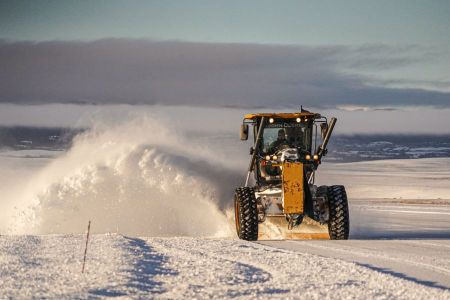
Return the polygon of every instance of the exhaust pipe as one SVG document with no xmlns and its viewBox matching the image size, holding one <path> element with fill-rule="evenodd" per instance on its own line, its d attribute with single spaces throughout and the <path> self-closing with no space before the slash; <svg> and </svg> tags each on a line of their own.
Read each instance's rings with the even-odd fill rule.
<svg viewBox="0 0 450 300">
<path fill-rule="evenodd" d="M 333 130 L 336 123 L 337 119 L 333 117 L 333 119 L 332 117 L 328 126 L 328 129 L 326 133 L 322 144 L 319 148 L 317 153 L 319 157 L 319 160 L 324 156 L 327 154 L 327 145 L 331 136 Z"/>
</svg>

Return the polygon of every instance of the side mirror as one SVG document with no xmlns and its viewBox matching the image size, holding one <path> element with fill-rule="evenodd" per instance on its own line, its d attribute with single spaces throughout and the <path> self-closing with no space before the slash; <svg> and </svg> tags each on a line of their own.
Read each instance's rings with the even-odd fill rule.
<svg viewBox="0 0 450 300">
<path fill-rule="evenodd" d="M 328 124 L 326 123 L 321 123 L 320 126 L 321 130 L 321 134 L 323 140 L 324 139 L 328 130 Z"/>
<path fill-rule="evenodd" d="M 249 152 L 250 155 L 253 155 L 254 152 L 254 148 L 252 147 L 250 147 Z"/>
<path fill-rule="evenodd" d="M 242 124 L 240 130 L 240 140 L 248 140 L 248 131 L 249 127 L 248 124 Z"/>
</svg>

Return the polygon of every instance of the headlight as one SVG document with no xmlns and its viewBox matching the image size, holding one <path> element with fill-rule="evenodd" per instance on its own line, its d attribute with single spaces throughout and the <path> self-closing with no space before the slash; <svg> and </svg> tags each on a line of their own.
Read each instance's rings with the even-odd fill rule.
<svg viewBox="0 0 450 300">
<path fill-rule="evenodd" d="M 270 160 L 270 156 L 268 155 L 264 158 L 268 161 Z"/>
<path fill-rule="evenodd" d="M 314 160 L 318 160 L 319 158 L 320 157 L 316 154 L 313 156 Z"/>
<path fill-rule="evenodd" d="M 269 121 L 269 123 L 272 123 L 270 124 L 274 123 L 274 119 L 272 118 L 270 118 Z"/>
<path fill-rule="evenodd" d="M 277 160 L 278 159 L 277 155 L 276 155 L 272 156 L 273 161 L 274 160 Z"/>
<path fill-rule="evenodd" d="M 296 118 L 296 122 L 299 123 L 301 122 L 301 118 L 297 117 L 299 118 Z"/>
<path fill-rule="evenodd" d="M 310 160 L 311 159 L 311 155 L 309 154 L 308 153 L 305 157 L 306 160 Z"/>
</svg>

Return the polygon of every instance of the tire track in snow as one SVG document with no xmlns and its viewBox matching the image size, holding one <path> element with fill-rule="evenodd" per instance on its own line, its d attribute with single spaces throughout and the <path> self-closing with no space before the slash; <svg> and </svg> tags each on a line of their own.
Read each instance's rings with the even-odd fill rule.
<svg viewBox="0 0 450 300">
<path fill-rule="evenodd" d="M 379 258 L 385 260 L 389 260 L 409 264 L 414 266 L 419 265 L 422 267 L 430 269 L 430 270 L 440 272 L 445 274 L 450 275 L 450 269 L 417 261 L 417 260 L 406 259 L 398 256 L 394 257 L 387 255 L 382 255 L 378 254 L 370 248 L 363 249 L 363 251 L 359 251 L 355 249 L 361 249 L 354 246 L 347 246 L 342 244 L 331 247 L 323 246 L 313 242 L 303 241 L 300 243 L 304 243 L 311 247 L 318 248 L 332 252 L 337 252 L 344 253 L 348 255 L 357 255 L 363 257 L 374 257 Z M 289 243 L 299 243 L 296 241 L 286 241 Z"/>
<path fill-rule="evenodd" d="M 132 267 L 130 271 L 129 283 L 127 285 L 128 288 L 133 288 L 145 293 L 156 294 L 161 294 L 166 292 L 162 282 L 156 279 L 159 277 L 164 276 L 176 276 L 178 273 L 166 267 L 168 258 L 165 256 L 157 252 L 143 240 L 138 238 L 124 237 L 128 243 L 126 250 L 133 257 L 132 262 Z"/>
<path fill-rule="evenodd" d="M 271 281 L 274 275 L 272 271 L 259 264 L 255 264 L 244 259 L 238 259 L 217 253 L 209 247 L 205 249 L 204 244 L 204 240 L 198 239 L 182 239 L 191 243 L 189 247 L 184 247 L 180 248 L 177 242 L 178 238 L 173 239 L 152 239 L 152 245 L 157 249 L 164 252 L 173 259 L 170 261 L 178 268 L 184 269 L 183 271 L 179 271 L 181 276 L 185 276 L 186 280 L 175 278 L 174 282 L 168 285 L 176 286 L 176 292 L 186 297 L 194 297 L 198 293 L 202 294 L 202 297 L 234 297 L 261 294 L 273 295 L 279 293 L 286 293 L 289 291 L 285 290 L 267 287 L 261 291 L 254 287 Z M 207 269 L 209 274 L 214 276 L 206 280 L 214 279 L 212 285 L 208 287 L 205 283 L 205 278 L 201 278 L 201 272 L 196 265 L 198 261 L 202 261 L 202 268 Z M 172 293 L 166 295 L 168 298 L 179 297 Z M 244 286 L 244 289 L 234 289 L 233 286 Z M 218 242 L 211 240 L 208 244 L 213 245 Z M 206 296 L 202 293 L 206 292 Z"/>
<path fill-rule="evenodd" d="M 364 267 L 357 264 L 320 256 L 279 249 L 263 245 L 233 240 L 218 240 L 191 238 L 149 238 L 145 240 L 159 252 L 169 257 L 168 263 L 170 267 L 178 272 L 179 276 L 166 278 L 165 285 L 169 292 L 161 296 L 169 298 L 214 298 L 237 297 L 297 299 L 302 298 L 346 298 L 364 295 L 369 298 L 392 298 L 407 299 L 450 298 L 450 292 L 425 286 Z M 240 274 L 239 265 L 250 266 L 255 279 L 247 281 L 236 279 L 250 274 Z M 261 279 L 256 270 L 261 270 L 271 276 Z"/>
<path fill-rule="evenodd" d="M 120 250 L 120 258 L 115 260 L 115 264 L 118 268 L 117 273 L 120 280 L 114 281 L 109 285 L 103 288 L 90 290 L 90 294 L 102 297 L 116 297 L 120 296 L 135 297 L 157 296 L 166 292 L 163 282 L 160 278 L 166 276 L 176 276 L 177 273 L 166 267 L 167 257 L 158 253 L 142 239 L 123 236 L 121 235 L 113 235 L 114 244 L 114 248 Z"/>
<path fill-rule="evenodd" d="M 356 241 L 266 241 L 262 243 L 273 247 L 292 250 L 297 252 L 313 254 L 328 258 L 341 259 L 348 262 L 352 262 L 375 270 L 427 286 L 444 289 L 450 291 L 450 273 L 448 255 L 443 252 L 434 258 L 433 253 L 428 252 L 422 247 L 419 249 L 406 248 L 397 243 L 401 241 L 361 241 Z"/>
<path fill-rule="evenodd" d="M 403 243 L 416 245 L 421 246 L 429 245 L 431 248 L 450 248 L 450 243 L 445 244 L 447 243 L 444 242 L 448 242 L 450 241 L 440 240 L 435 242 L 439 242 L 440 243 L 436 243 L 420 240 L 421 241 L 407 240 L 400 240 L 397 242 Z"/>
</svg>

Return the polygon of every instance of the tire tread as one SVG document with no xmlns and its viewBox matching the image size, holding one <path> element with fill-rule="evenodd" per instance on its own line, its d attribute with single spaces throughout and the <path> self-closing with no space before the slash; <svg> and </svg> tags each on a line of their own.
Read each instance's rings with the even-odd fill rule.
<svg viewBox="0 0 450 300">
<path fill-rule="evenodd" d="M 237 229 L 238 238 L 249 241 L 253 241 L 257 240 L 258 236 L 258 224 L 257 201 L 254 193 L 254 189 L 250 187 L 241 187 L 236 189 L 235 193 L 235 197 L 236 205 L 239 209 L 239 222 L 236 222 L 236 226 L 240 226 Z"/>
<path fill-rule="evenodd" d="M 334 185 L 328 187 L 328 197 L 330 213 L 330 217 L 328 225 L 330 239 L 335 240 L 347 240 L 349 236 L 349 231 L 350 227 L 349 216 L 348 201 L 346 192 L 344 186 L 340 185 Z"/>
</svg>

